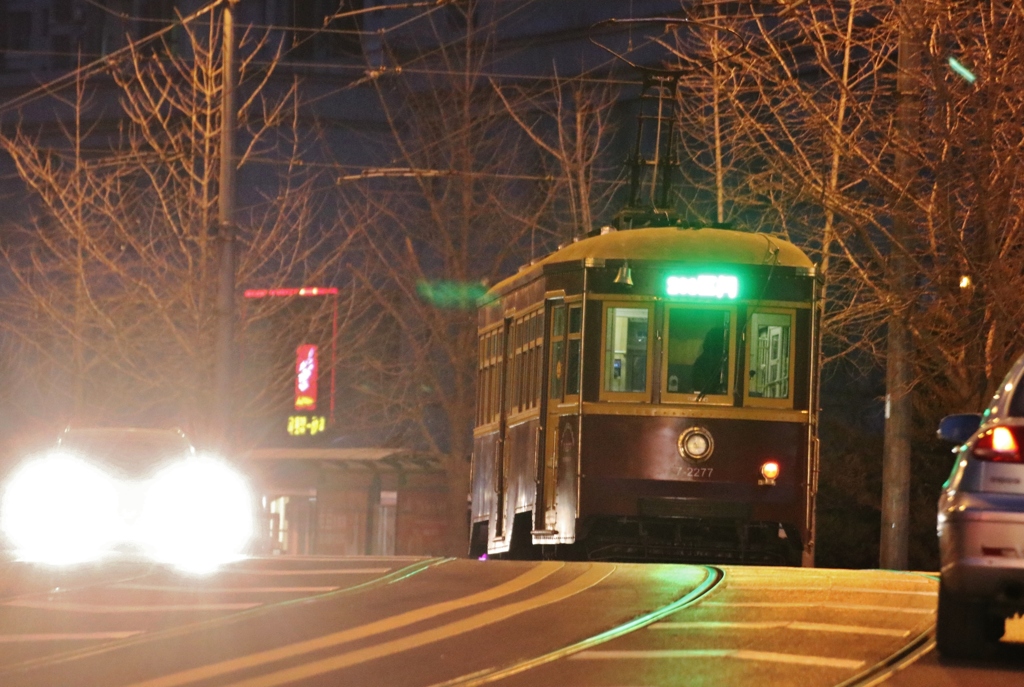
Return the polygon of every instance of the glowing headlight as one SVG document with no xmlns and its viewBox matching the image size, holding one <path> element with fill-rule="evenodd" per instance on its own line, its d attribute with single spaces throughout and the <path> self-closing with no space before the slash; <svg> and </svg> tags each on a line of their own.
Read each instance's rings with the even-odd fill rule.
<svg viewBox="0 0 1024 687">
<path fill-rule="evenodd" d="M 69 564 L 95 559 L 110 549 L 122 534 L 118 511 L 118 493 L 115 481 L 99 469 L 82 460 L 66 454 L 54 454 L 31 462 L 18 470 L 6 486 L 0 511 L 0 527 L 21 558 L 37 562 L 56 564 Z"/>
<path fill-rule="evenodd" d="M 678 442 L 678 448 L 681 455 L 690 459 L 699 461 L 707 459 L 713 451 L 714 445 L 711 435 L 707 430 L 697 427 L 691 427 L 683 432 L 679 437 Z"/>
<path fill-rule="evenodd" d="M 773 460 L 769 460 L 762 464 L 761 469 L 761 473 L 764 479 L 763 484 L 773 485 L 780 474 L 780 468 L 779 463 Z"/>
<path fill-rule="evenodd" d="M 209 571 L 239 555 L 252 537 L 253 514 L 250 490 L 243 477 L 227 464 L 210 458 L 198 457 L 174 464 L 164 469 L 154 477 L 147 492 L 137 534 L 140 541 L 158 559 L 186 570 L 197 572 Z"/>
</svg>

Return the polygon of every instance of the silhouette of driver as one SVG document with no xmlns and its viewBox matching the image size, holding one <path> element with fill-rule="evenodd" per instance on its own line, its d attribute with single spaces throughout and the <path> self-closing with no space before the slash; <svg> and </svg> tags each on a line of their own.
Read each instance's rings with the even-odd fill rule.
<svg viewBox="0 0 1024 687">
<path fill-rule="evenodd" d="M 697 400 L 701 400 L 708 394 L 722 394 L 726 392 L 723 378 L 726 364 L 725 343 L 725 327 L 718 326 L 712 328 L 706 333 L 701 352 L 694 362 L 692 373 L 693 385 L 698 394 Z"/>
</svg>

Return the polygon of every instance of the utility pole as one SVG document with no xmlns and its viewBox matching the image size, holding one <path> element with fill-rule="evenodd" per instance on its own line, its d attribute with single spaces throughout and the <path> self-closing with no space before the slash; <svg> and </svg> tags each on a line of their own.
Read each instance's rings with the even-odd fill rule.
<svg viewBox="0 0 1024 687">
<path fill-rule="evenodd" d="M 235 48 L 233 8 L 237 0 L 224 0 L 223 5 L 221 133 L 218 208 L 218 272 L 216 306 L 215 381 L 214 413 L 215 425 L 213 434 L 222 450 L 229 449 L 234 429 L 233 384 L 235 356 L 234 335 L 235 301 L 235 244 L 234 215 L 235 193 L 235 158 L 234 151 L 236 110 L 234 88 L 234 52 Z"/>
<path fill-rule="evenodd" d="M 889 314 L 886 371 L 886 388 L 882 483 L 880 560 L 881 568 L 906 569 L 908 564 L 909 512 L 909 496 L 911 475 L 912 385 L 912 345 L 904 304 L 909 302 L 913 286 L 909 251 L 913 238 L 911 188 L 914 172 L 910 148 L 917 122 L 919 107 L 916 78 L 920 67 L 919 14 L 923 9 L 917 0 L 903 0 L 900 20 L 898 52 L 895 173 L 899 196 L 894 203 L 893 222 L 893 245 L 890 252 L 887 278 L 892 295 Z"/>
</svg>

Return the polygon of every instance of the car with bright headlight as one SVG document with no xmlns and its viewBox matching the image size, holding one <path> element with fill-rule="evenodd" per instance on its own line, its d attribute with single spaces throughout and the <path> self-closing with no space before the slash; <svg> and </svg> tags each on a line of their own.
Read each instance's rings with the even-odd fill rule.
<svg viewBox="0 0 1024 687">
<path fill-rule="evenodd" d="M 1007 374 L 983 414 L 963 414 L 948 416 L 941 421 L 937 436 L 955 444 L 956 461 L 939 500 L 937 525 L 940 546 L 941 576 L 936 634 L 939 651 L 948 657 L 975 658 L 988 654 L 1005 632 L 1005 619 L 1024 611 L 1024 378 L 1024 359 L 1023 355 Z"/>
<path fill-rule="evenodd" d="M 73 428 L 65 431 L 54 448 L 26 459 L 9 477 L 0 496 L 0 531 L 17 556 L 23 560 L 58 565 L 76 564 L 126 552 L 194 571 L 208 570 L 243 553 L 253 533 L 254 504 L 246 479 L 234 466 L 214 456 L 199 453 L 179 430 L 124 428 Z"/>
</svg>

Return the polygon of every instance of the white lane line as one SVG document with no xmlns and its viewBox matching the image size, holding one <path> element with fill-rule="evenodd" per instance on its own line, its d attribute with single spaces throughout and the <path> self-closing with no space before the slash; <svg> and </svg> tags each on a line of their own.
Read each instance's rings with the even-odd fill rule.
<svg viewBox="0 0 1024 687">
<path fill-rule="evenodd" d="M 225 573 L 245 575 L 287 576 L 292 575 L 333 575 L 356 574 L 380 574 L 389 572 L 392 568 L 346 568 L 344 569 L 317 569 L 311 570 L 307 569 L 299 570 L 254 570 L 234 569 L 221 571 Z"/>
<path fill-rule="evenodd" d="M 212 587 L 131 584 L 120 584 L 110 585 L 110 588 L 138 591 L 149 591 L 183 593 L 223 593 L 227 594 L 238 593 L 322 593 L 334 591 L 342 588 L 337 586 L 308 587 Z"/>
<path fill-rule="evenodd" d="M 9 643 L 18 643 L 64 641 L 102 640 L 113 639 L 122 639 L 142 634 L 142 631 L 110 631 L 106 632 L 62 633 L 38 634 L 14 634 L 0 635 L 0 644 Z"/>
<path fill-rule="evenodd" d="M 892 612 L 918 614 L 934 614 L 935 609 L 876 605 L 856 604 L 846 604 L 825 602 L 821 603 L 807 602 L 703 602 L 702 606 L 745 608 L 824 608 L 842 610 L 869 611 Z"/>
<path fill-rule="evenodd" d="M 164 612 L 187 611 L 217 611 L 244 610 L 263 605 L 259 603 L 223 603 L 189 604 L 141 605 L 113 605 L 91 604 L 24 599 L 5 602 L 3 606 L 44 610 L 103 614 L 126 613 Z"/>
<path fill-rule="evenodd" d="M 651 625 L 650 629 L 781 629 L 802 630 L 816 632 L 826 632 L 901 637 L 905 637 L 911 634 L 909 630 L 899 630 L 886 628 L 833 624 L 813 623 L 794 621 L 755 621 L 751 622 L 737 621 L 733 622 L 723 621 L 707 621 L 683 622 L 668 621 Z"/>
<path fill-rule="evenodd" d="M 572 655 L 569 660 L 605 660 L 628 659 L 685 658 L 726 658 L 834 668 L 855 669 L 862 667 L 866 661 L 815 656 L 744 650 L 638 650 L 634 651 L 624 650 L 591 650 Z"/>
<path fill-rule="evenodd" d="M 731 590 L 767 592 L 773 591 L 832 592 L 874 593 L 881 594 L 904 595 L 937 596 L 937 591 L 888 590 L 850 587 L 828 587 L 794 586 L 752 585 L 742 585 L 730 584 L 726 587 Z"/>
</svg>

